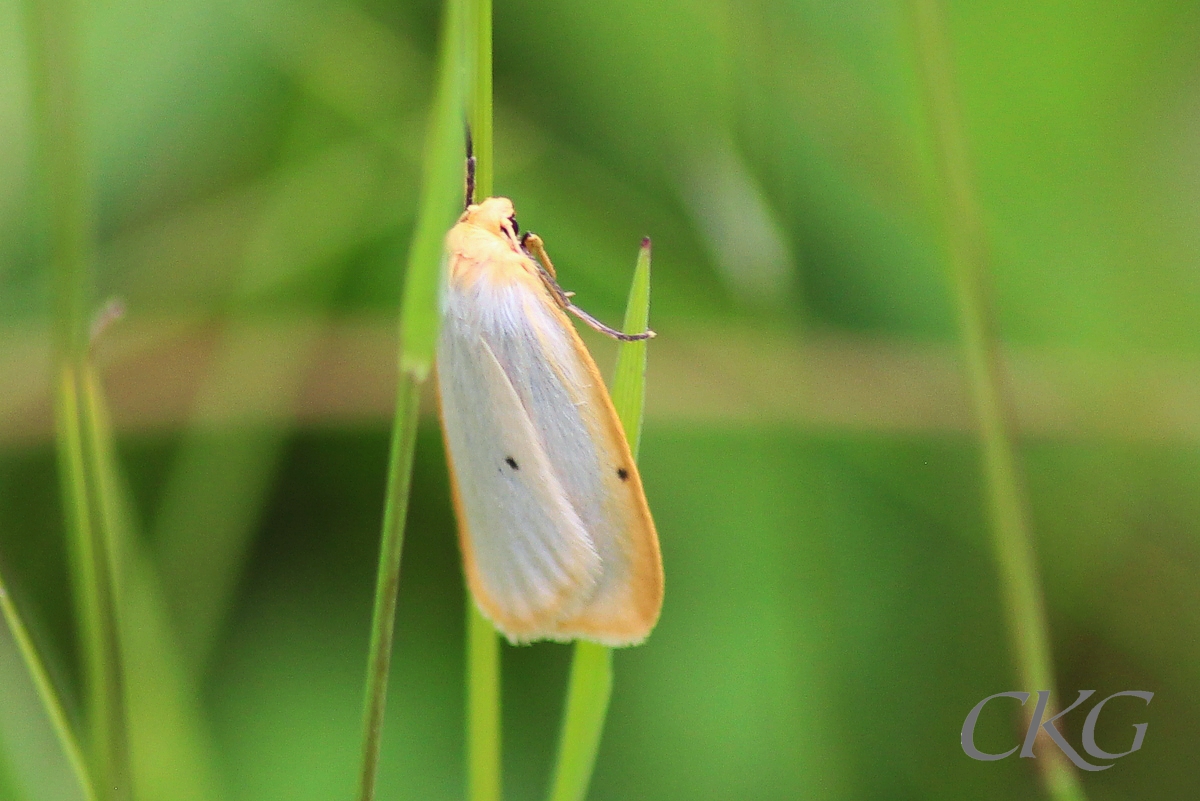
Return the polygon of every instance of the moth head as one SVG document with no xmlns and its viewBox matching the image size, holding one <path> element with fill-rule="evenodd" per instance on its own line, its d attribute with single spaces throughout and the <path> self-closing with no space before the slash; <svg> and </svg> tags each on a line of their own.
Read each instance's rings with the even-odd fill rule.
<svg viewBox="0 0 1200 801">
<path fill-rule="evenodd" d="M 492 197 L 469 207 L 464 215 L 464 221 L 470 224 L 484 229 L 497 235 L 507 235 L 515 239 L 516 233 L 515 212 L 511 199 L 500 197 Z"/>
</svg>

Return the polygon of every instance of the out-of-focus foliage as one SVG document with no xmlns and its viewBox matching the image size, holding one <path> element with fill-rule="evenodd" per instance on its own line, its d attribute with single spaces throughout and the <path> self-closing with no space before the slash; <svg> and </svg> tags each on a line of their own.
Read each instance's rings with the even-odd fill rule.
<svg viewBox="0 0 1200 801">
<path fill-rule="evenodd" d="M 1015 687 L 984 520 L 977 454 L 952 359 L 955 327 L 936 235 L 928 132 L 918 103 L 908 6 L 889 2 L 513 2 L 495 3 L 496 187 L 545 240 L 564 284 L 600 319 L 617 322 L 641 236 L 654 237 L 655 275 L 642 475 L 662 540 L 668 591 L 661 623 L 646 645 L 615 654 L 616 686 L 591 796 L 596 799 L 1026 799 L 1038 793 L 1031 761 L 972 762 L 958 746 L 962 719 L 980 698 Z M 115 2 L 85 7 L 87 131 L 97 209 L 96 302 L 120 296 L 128 312 L 97 344 L 148 574 L 126 578 L 132 617 L 171 660 L 132 666 L 131 692 L 151 691 L 174 711 L 163 731 L 139 742 L 141 764 L 189 767 L 159 772 L 147 799 L 311 800 L 348 797 L 353 785 L 391 397 L 395 321 L 433 76 L 438 4 L 302 0 Z M 1157 693 L 1148 709 L 1109 707 L 1097 738 L 1109 750 L 1128 748 L 1131 723 L 1150 722 L 1142 750 L 1083 780 L 1092 799 L 1195 797 L 1200 616 L 1200 20 L 1194 3 L 945 3 L 956 79 L 991 252 L 991 295 L 1000 335 L 1012 349 L 1015 416 L 1062 697 L 1134 689 Z M 0 567 L 73 714 L 79 690 L 49 409 L 49 296 L 21 4 L 0 0 Z M 440 439 L 431 416 L 418 443 L 380 797 L 454 799 L 462 795 L 462 584 Z M 514 799 L 543 794 L 554 749 L 569 650 L 546 644 L 504 651 L 505 790 Z M 72 798 L 69 776 L 6 630 L 0 628 L 0 799 Z M 1006 751 L 1024 732 L 995 716 L 977 734 L 982 750 Z M 1066 733 L 1078 745 L 1082 715 L 1071 713 Z"/>
</svg>

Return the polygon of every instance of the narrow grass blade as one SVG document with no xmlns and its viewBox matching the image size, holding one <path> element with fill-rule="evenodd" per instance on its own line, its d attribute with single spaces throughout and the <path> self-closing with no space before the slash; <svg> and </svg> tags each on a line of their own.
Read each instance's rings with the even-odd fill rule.
<svg viewBox="0 0 1200 801">
<path fill-rule="evenodd" d="M 131 798 L 133 793 L 130 760 L 125 674 L 119 624 L 116 582 L 120 570 L 116 536 L 113 528 L 116 505 L 111 482 L 106 480 L 102 462 L 100 422 L 96 418 L 90 366 L 85 361 L 78 371 L 65 370 L 61 391 L 78 426 L 67 423 L 71 466 L 68 479 L 74 485 L 69 493 L 73 502 L 80 505 L 71 517 L 78 521 L 87 519 L 88 523 L 77 530 L 79 540 L 76 544 L 83 596 L 82 605 L 88 611 L 84 620 L 87 651 L 90 719 L 99 788 L 105 797 L 114 800 Z"/>
<path fill-rule="evenodd" d="M 472 801 L 500 801 L 502 794 L 502 756 L 500 665 L 500 642 L 494 627 L 480 613 L 468 589 L 466 603 L 466 742 L 467 800 Z M 492 0 L 470 0 L 467 24 L 467 62 L 470 68 L 470 90 L 468 94 L 468 123 L 471 131 L 475 161 L 475 201 L 486 198 L 494 194 L 494 175 L 492 9 Z"/>
<path fill-rule="evenodd" d="M 467 0 L 447 0 L 445 5 L 437 92 L 426 139 L 422 186 L 412 243 L 410 248 L 401 313 L 401 369 L 421 381 L 427 377 L 433 363 L 439 323 L 444 236 L 462 211 L 463 163 L 465 148 L 463 113 L 465 96 L 464 39 Z"/>
<path fill-rule="evenodd" d="M 1049 635 L 1028 510 L 1025 502 L 1016 452 L 1009 426 L 1003 376 L 985 288 L 988 266 L 988 245 L 973 184 L 967 147 L 957 106 L 951 62 L 938 0 L 912 0 L 921 83 L 938 166 L 941 208 L 950 275 L 972 399 L 980 430 L 982 457 L 993 549 L 999 572 L 1006 623 L 1021 687 L 1032 691 L 1055 688 Z M 1077 801 L 1085 797 L 1077 776 L 1058 748 L 1046 748 L 1039 756 L 1038 771 L 1047 793 L 1057 801 Z"/>
<path fill-rule="evenodd" d="M 87 428 L 86 450 L 91 460 L 90 472 L 97 482 L 105 550 L 110 556 L 113 585 L 120 592 L 114 603 L 120 629 L 115 639 L 120 647 L 122 690 L 130 780 L 139 798 L 171 798 L 175 801 L 212 801 L 220 797 L 214 759 L 199 703 L 200 691 L 194 675 L 187 669 L 172 626 L 160 578 L 137 532 L 132 500 L 118 465 L 107 406 L 96 374 L 90 369 L 84 372 L 81 396 Z"/>
<path fill-rule="evenodd" d="M 576 641 L 574 648 L 558 754 L 549 797 L 550 801 L 583 801 L 586 797 L 599 747 L 611 694 L 613 677 L 611 649 L 600 644 L 584 641 Z"/>
<path fill-rule="evenodd" d="M 75 777 L 82 797 L 87 801 L 96 801 L 97 798 L 83 753 L 63 709 L 59 697 L 6 588 L 0 575 L 0 612 L 15 643 L 45 711 Z"/>
<path fill-rule="evenodd" d="M 85 389 L 87 366 L 64 356 L 60 365 L 56 390 L 56 420 L 61 484 L 70 540 L 70 552 L 84 670 L 87 713 L 92 771 L 102 799 L 126 799 L 131 794 L 123 667 L 119 640 L 114 581 L 116 561 L 110 547 L 113 540 L 105 511 L 111 503 L 96 468 L 94 426 Z"/>
<path fill-rule="evenodd" d="M 613 680 L 611 649 L 593 642 L 577 641 L 574 648 L 558 754 L 549 797 L 550 801 L 583 801 L 586 797 L 601 739 L 610 699 Z M 647 343 L 643 340 L 621 343 L 612 390 L 612 398 L 635 459 L 639 448 L 644 404 Z M 650 280 L 650 240 L 644 239 L 640 250 L 627 305 L 623 328 L 624 333 L 639 333 L 647 329 L 649 314 Z"/>
<path fill-rule="evenodd" d="M 82 391 L 88 356 L 88 309 L 93 220 L 83 121 L 80 16 L 74 0 L 48 0 L 27 5 L 29 67 L 33 88 L 34 118 L 42 166 L 53 287 L 57 370 L 55 405 L 61 482 L 72 556 L 71 567 L 77 603 L 90 736 L 88 742 L 96 790 L 106 799 L 126 799 L 131 794 L 122 666 L 115 607 L 114 564 L 103 510 L 108 502 L 90 449 L 92 422 Z"/>
<path fill-rule="evenodd" d="M 90 287 L 88 271 L 92 253 L 92 212 L 81 99 L 81 59 L 80 10 L 75 0 L 26 0 L 25 15 L 34 123 L 41 173 L 40 198 L 46 205 L 49 253 L 53 279 L 55 336 L 58 354 L 80 358 L 86 349 Z"/>
<path fill-rule="evenodd" d="M 211 755 L 206 751 L 200 712 L 193 704 L 199 690 L 180 680 L 177 649 L 173 646 L 161 593 L 154 590 L 154 572 L 133 535 L 128 495 L 117 470 L 110 426 L 96 377 L 86 361 L 77 373 L 69 364 L 61 372 L 59 389 L 60 453 L 65 472 L 63 483 L 75 535 L 72 543 L 84 640 L 92 774 L 99 799 L 131 799 L 134 785 L 148 796 L 203 801 L 217 797 Z"/>
<path fill-rule="evenodd" d="M 467 605 L 467 741 L 467 800 L 472 801 L 500 801 L 502 794 L 501 755 L 500 640 L 492 624 L 482 616 L 468 592 Z"/>
<path fill-rule="evenodd" d="M 369 801 L 374 798 L 391 660 L 403 538 L 415 445 L 419 399 L 419 384 L 410 373 L 401 373 L 397 393 L 397 406 L 390 448 L 387 495 L 384 509 L 383 532 L 377 576 L 365 696 L 363 753 L 359 781 L 358 799 Z"/>
<path fill-rule="evenodd" d="M 611 396 L 618 415 L 622 423 L 632 453 L 636 460 L 639 449 L 642 426 L 645 391 L 645 373 L 647 361 L 647 339 L 622 343 L 619 349 Z M 628 333 L 640 333 L 647 330 L 649 318 L 651 249 L 650 238 L 644 238 L 639 251 L 623 324 L 623 332 Z"/>
<path fill-rule="evenodd" d="M 75 0 L 48 0 L 27 5 L 30 71 L 53 286 L 56 358 L 55 405 L 58 459 L 82 666 L 86 735 L 81 749 L 65 746 L 71 761 L 86 760 L 89 796 L 108 801 L 131 799 L 135 782 L 151 796 L 157 788 L 182 801 L 214 797 L 193 792 L 195 773 L 181 767 L 181 761 L 162 761 L 162 754 L 181 752 L 173 700 L 155 694 L 151 714 L 141 718 L 153 748 L 144 749 L 146 771 L 135 774 L 132 743 L 133 719 L 127 697 L 127 659 L 121 612 L 148 609 L 141 594 L 128 606 L 121 603 L 121 578 L 126 571 L 125 497 L 121 494 L 111 438 L 90 359 L 90 273 L 93 260 L 93 218 L 81 86 L 79 11 Z M 150 646 L 137 654 L 135 699 L 143 700 L 156 685 L 147 654 L 169 652 L 160 639 L 142 637 Z M 154 789 L 141 780 L 155 770 L 169 779 Z M 44 700 L 50 687 L 31 669 Z M 142 635 L 146 628 L 134 619 L 126 630 Z M 52 711 L 51 718 L 62 737 L 63 725 Z M 195 693 L 180 692 L 172 699 L 195 698 Z M 18 643 L 24 634 L 13 627 Z M 195 730 L 194 717 L 186 728 Z"/>
<path fill-rule="evenodd" d="M 396 410 L 394 417 L 365 690 L 362 756 L 357 799 L 370 801 L 374 799 L 392 650 L 404 531 L 410 489 L 420 390 L 432 366 L 437 338 L 444 236 L 461 210 L 462 157 L 465 147 L 462 114 L 464 103 L 464 45 L 465 0 L 448 0 L 444 9 L 438 84 L 427 135 L 422 188 L 413 240 L 410 248 L 400 320 L 401 336 Z"/>
</svg>

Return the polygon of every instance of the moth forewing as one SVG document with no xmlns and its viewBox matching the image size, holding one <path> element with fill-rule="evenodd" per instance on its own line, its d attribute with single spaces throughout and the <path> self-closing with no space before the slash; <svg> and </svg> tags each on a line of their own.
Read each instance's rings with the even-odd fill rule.
<svg viewBox="0 0 1200 801">
<path fill-rule="evenodd" d="M 486 343 L 479 358 L 461 354 L 462 344 L 452 328 L 445 339 L 446 367 L 442 381 L 443 413 L 454 479 L 464 554 L 468 555 L 473 592 L 498 623 L 516 638 L 526 639 L 540 633 L 558 617 L 578 607 L 578 598 L 595 584 L 599 571 L 598 558 L 577 514 L 571 508 L 515 392 Z M 474 394 L 478 402 L 471 406 L 454 401 Z"/>
<path fill-rule="evenodd" d="M 613 406 L 593 360 L 517 236 L 511 201 L 493 197 L 469 208 L 447 236 L 448 280 L 438 358 L 440 402 L 467 580 L 482 611 L 512 641 L 587 638 L 613 646 L 641 642 L 656 622 L 662 599 L 662 570 L 656 534 L 638 474 Z"/>
</svg>

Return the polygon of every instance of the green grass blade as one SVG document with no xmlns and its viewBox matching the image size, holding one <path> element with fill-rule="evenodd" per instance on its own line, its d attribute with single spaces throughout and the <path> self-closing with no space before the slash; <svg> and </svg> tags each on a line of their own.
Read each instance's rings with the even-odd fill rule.
<svg viewBox="0 0 1200 801">
<path fill-rule="evenodd" d="M 998 568 L 1006 622 L 1021 688 L 1055 690 L 1049 633 L 1028 510 L 1026 506 L 1016 452 L 1008 422 L 1002 370 L 985 288 L 988 265 L 988 245 L 971 175 L 970 160 L 958 110 L 952 68 L 938 0 L 912 0 L 923 93 L 937 160 L 941 208 L 951 282 L 973 404 L 980 431 L 984 474 L 993 550 Z M 1057 748 L 1049 748 L 1040 755 L 1038 773 L 1048 794 L 1057 801 L 1077 801 L 1086 797 L 1075 773 Z"/>
<path fill-rule="evenodd" d="M 374 798 L 391 660 L 404 528 L 411 480 L 411 470 L 415 445 L 419 399 L 419 384 L 410 373 L 401 373 L 397 393 L 397 406 L 390 449 L 387 496 L 384 510 L 383 531 L 373 612 L 364 713 L 364 742 L 357 798 L 367 801 Z"/>
<path fill-rule="evenodd" d="M 611 648 L 593 642 L 577 641 L 574 647 L 558 753 L 549 797 L 551 801 L 583 801 L 586 797 L 599 747 L 611 694 L 613 677 Z"/>
<path fill-rule="evenodd" d="M 71 561 L 84 669 L 90 752 L 96 789 L 106 799 L 127 799 L 131 792 L 122 667 L 115 606 L 114 563 L 104 510 L 109 501 L 96 470 L 92 422 L 84 393 L 88 354 L 88 313 L 93 216 L 87 166 L 81 94 L 81 43 L 79 10 L 73 0 L 48 0 L 27 6 L 28 38 L 37 141 L 43 169 L 53 287 L 57 370 L 55 404 L 61 484 L 71 546 Z"/>
<path fill-rule="evenodd" d="M 558 754 L 549 797 L 550 801 L 583 801 L 586 797 L 601 739 L 613 682 L 611 649 L 593 642 L 577 641 L 574 648 Z M 647 343 L 642 340 L 620 344 L 612 391 L 612 398 L 635 460 L 639 448 L 644 404 Z M 623 329 L 627 333 L 639 333 L 647 329 L 649 314 L 650 280 L 650 241 L 645 239 L 640 250 L 626 310 Z"/>
<path fill-rule="evenodd" d="M 362 756 L 357 797 L 362 801 L 374 799 L 390 668 L 403 541 L 416 436 L 420 390 L 431 369 L 436 348 L 443 255 L 443 237 L 461 211 L 462 157 L 465 148 L 462 114 L 464 103 L 463 48 L 465 0 L 450 0 L 445 4 L 437 89 L 427 135 L 422 187 L 413 239 L 410 247 L 400 322 L 399 376 L 391 445 L 365 689 Z"/>
<path fill-rule="evenodd" d="M 471 801 L 500 801 L 502 794 L 502 759 L 500 665 L 500 642 L 494 627 L 481 615 L 468 590 L 466 604 L 466 744 L 467 798 Z M 467 30 L 471 84 L 469 95 L 468 121 L 472 136 L 475 160 L 475 200 L 481 200 L 494 194 L 494 151 L 492 61 L 492 0 L 470 0 Z"/>
<path fill-rule="evenodd" d="M 471 801 L 499 801 L 502 795 L 501 751 L 500 643 L 496 630 L 483 616 L 467 593 L 467 690 L 466 694 L 467 714 L 467 798 Z"/>
<path fill-rule="evenodd" d="M 73 516 L 77 519 L 89 518 L 89 524 L 78 533 L 89 541 L 79 543 L 86 598 L 87 651 L 93 748 L 100 763 L 97 769 L 98 786 L 106 799 L 127 799 L 132 797 L 132 772 L 130 760 L 125 672 L 119 626 L 116 581 L 120 570 L 114 519 L 116 504 L 112 482 L 106 479 L 102 446 L 102 422 L 97 419 L 94 388 L 90 365 L 85 364 L 62 391 L 75 393 L 72 406 L 80 425 L 69 434 L 70 447 L 80 452 L 71 456 L 70 482 L 85 489 L 83 497 L 72 491 L 73 502 L 84 504 Z"/>
<path fill-rule="evenodd" d="M 84 385 L 89 367 L 76 363 L 67 355 L 60 366 L 56 390 L 56 419 L 60 480 L 70 542 L 71 566 L 85 679 L 85 692 L 92 771 L 102 798 L 125 799 L 131 793 L 123 666 L 119 640 L 115 588 L 116 559 L 111 549 L 113 539 L 105 510 L 111 507 L 106 488 L 97 471 L 95 425 Z"/>
<path fill-rule="evenodd" d="M 120 630 L 114 640 L 120 645 L 121 686 L 117 695 L 125 699 L 123 713 L 130 783 L 140 798 L 171 798 L 175 801 L 211 801 L 219 797 L 217 772 L 199 700 L 201 695 L 198 679 L 186 669 L 165 600 L 162 581 L 137 531 L 132 500 L 118 465 L 109 414 L 97 375 L 90 369 L 85 372 L 80 394 L 87 426 L 86 450 L 91 460 L 90 474 L 96 477 L 105 553 L 109 553 L 113 587 L 120 592 L 113 602 Z"/>
<path fill-rule="evenodd" d="M 422 185 L 412 243 L 409 254 L 401 316 L 401 342 L 400 367 L 421 382 L 426 378 L 433 364 L 439 323 L 444 237 L 462 211 L 463 163 L 465 137 L 463 114 L 465 96 L 464 39 L 467 0 L 449 0 L 445 5 L 437 92 L 426 141 Z"/>
<path fill-rule="evenodd" d="M 86 350 L 93 218 L 86 158 L 81 90 L 79 11 L 75 0 L 29 0 L 25 3 L 28 54 L 37 147 L 42 175 L 41 198 L 46 205 L 54 297 L 55 336 L 58 352 L 80 360 Z"/>
<path fill-rule="evenodd" d="M 6 588 L 2 576 L 0 576 L 0 611 L 20 654 L 48 718 L 77 781 L 82 797 L 87 801 L 96 801 L 97 798 L 83 753 L 64 711 L 58 695 Z"/>
<path fill-rule="evenodd" d="M 614 406 L 621 421 L 633 456 L 636 460 L 640 444 L 645 393 L 645 373 L 647 361 L 647 339 L 620 343 L 611 396 Z M 640 333 L 647 330 L 649 317 L 651 249 L 650 239 L 645 238 L 639 251 L 623 324 L 623 332 L 628 333 Z"/>
</svg>

